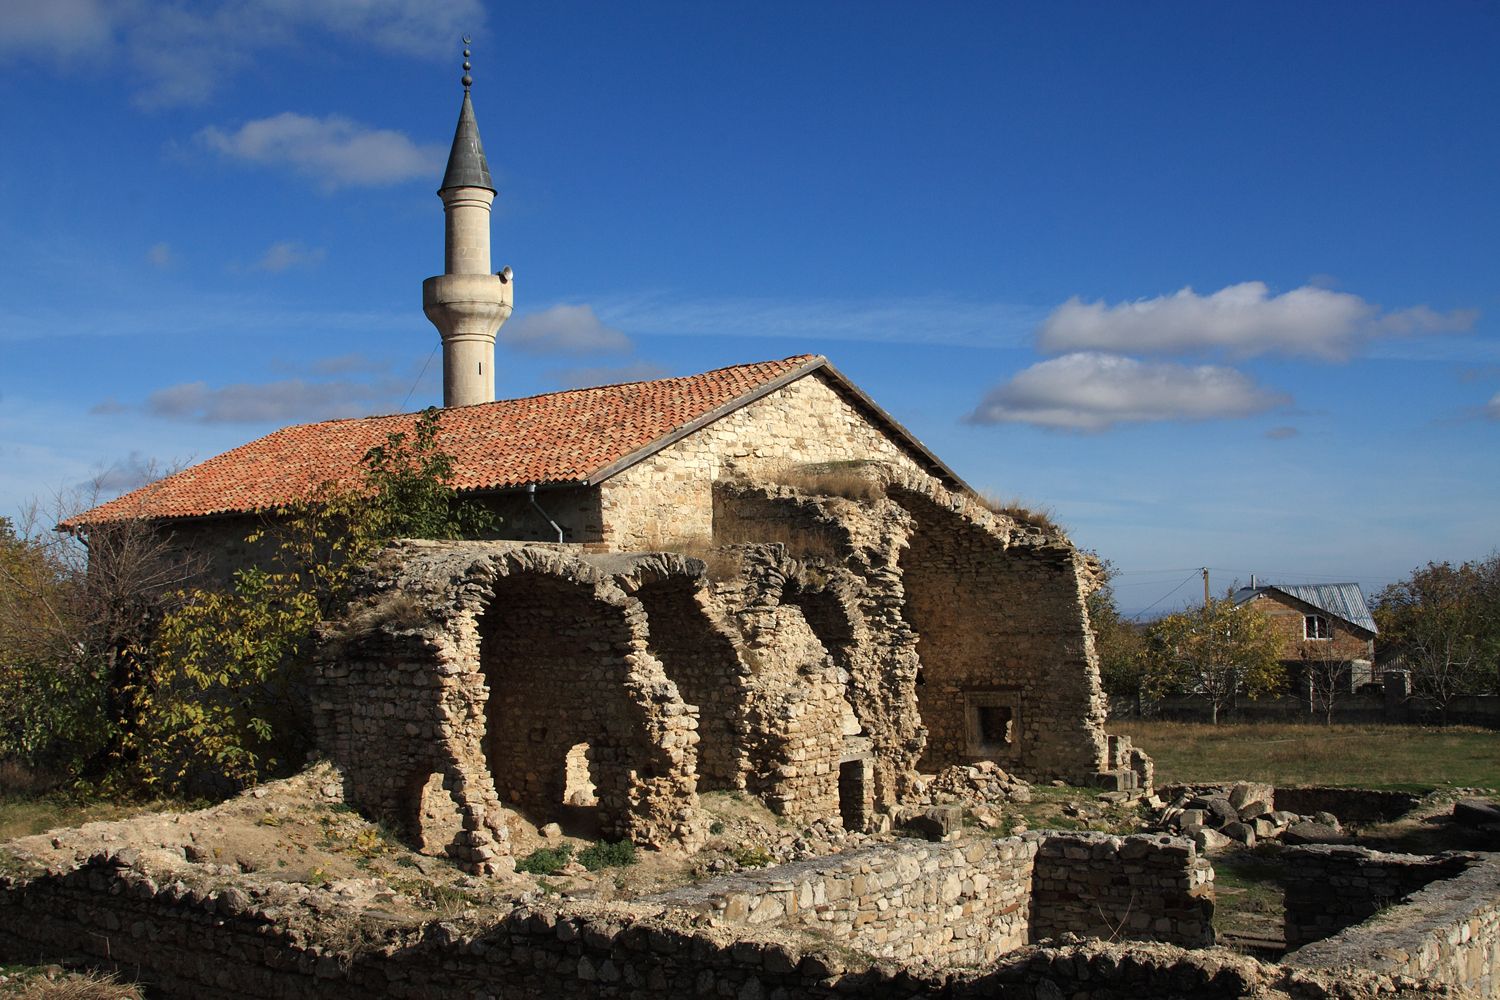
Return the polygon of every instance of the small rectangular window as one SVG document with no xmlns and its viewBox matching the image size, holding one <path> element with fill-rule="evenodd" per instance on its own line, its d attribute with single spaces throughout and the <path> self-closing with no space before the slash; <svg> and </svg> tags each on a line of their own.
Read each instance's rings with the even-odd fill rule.
<svg viewBox="0 0 1500 1000">
<path fill-rule="evenodd" d="M 1306 639 L 1330 639 L 1330 634 L 1327 619 L 1320 615 L 1312 614 L 1304 616 L 1304 631 Z"/>
<path fill-rule="evenodd" d="M 978 718 L 980 734 L 982 742 L 989 745 L 1008 745 L 1012 743 L 1012 710 L 1007 705 L 978 706 Z"/>
</svg>

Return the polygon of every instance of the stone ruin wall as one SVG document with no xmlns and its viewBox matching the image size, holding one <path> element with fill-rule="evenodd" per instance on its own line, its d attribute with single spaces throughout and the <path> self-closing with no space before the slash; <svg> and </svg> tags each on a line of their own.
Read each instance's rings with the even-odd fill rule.
<svg viewBox="0 0 1500 1000">
<path fill-rule="evenodd" d="M 866 830 L 901 803 L 920 762 L 929 769 L 991 757 L 1023 777 L 1087 781 L 1121 773 L 1149 786 L 1149 762 L 1125 740 L 1106 739 L 1083 599 L 1086 569 L 1066 541 L 1018 527 L 923 479 L 886 484 L 887 498 L 813 497 L 785 487 L 721 484 L 714 500 L 717 526 L 780 541 L 704 553 L 731 565 L 710 581 L 701 561 L 670 554 L 588 554 L 574 546 L 504 543 L 399 543 L 372 566 L 346 619 L 328 628 L 313 699 L 320 747 L 346 770 L 350 802 L 409 831 L 413 841 L 481 871 L 509 865 L 504 810 L 515 809 L 539 824 L 591 809 L 601 835 L 655 847 L 696 844 L 704 836 L 696 795 L 711 789 L 746 790 L 797 823 L 834 818 Z M 1015 714 L 1013 747 L 934 742 L 931 734 L 974 728 L 973 693 L 1001 697 Z M 982 624 L 965 637 L 958 617 L 938 618 L 950 604 Z M 960 593 L 993 594 L 1004 578 L 1013 600 L 975 601 Z M 944 531 L 920 529 L 923 518 L 942 522 Z"/>
<path fill-rule="evenodd" d="M 1136 907 L 1153 918 L 1144 934 L 1122 931 L 1120 938 L 1197 941 L 1205 934 L 1212 902 L 1200 898 L 1197 914 L 1173 913 L 1170 931 L 1156 926 L 1183 881 L 1195 878 L 1202 860 L 1163 837 L 1108 838 L 1097 834 L 1030 834 L 1023 838 L 944 844 L 903 841 L 749 876 L 737 876 L 635 903 L 524 905 L 499 915 L 418 921 L 334 906 L 325 891 L 246 876 L 207 878 L 191 868 L 158 868 L 131 852 L 97 855 L 72 867 L 0 877 L 0 957 L 34 960 L 70 955 L 140 976 L 161 996 L 232 1000 L 253 997 L 612 996 L 631 997 L 895 997 L 1032 996 L 1038 982 L 1076 978 L 1078 967 L 1035 952 L 1007 964 L 1004 957 L 1035 940 L 1050 903 L 1033 892 L 1032 866 L 1040 851 L 1081 846 L 1086 854 L 1073 867 L 1100 872 L 1084 886 L 1103 887 L 1125 853 L 1149 871 Z M 1094 985 L 1142 983 L 1145 971 L 1115 959 L 1093 973 Z M 1118 897 L 1105 893 L 1092 900 L 1111 920 L 1124 923 Z M 1154 959 L 1165 966 L 1186 961 L 1171 955 Z M 1242 981 L 1220 983 L 1226 997 Z M 870 953 L 896 959 L 878 965 Z"/>
<path fill-rule="evenodd" d="M 414 843 L 428 844 L 433 814 L 456 814 L 457 837 L 444 850 L 457 861 L 479 872 L 511 866 L 503 808 L 563 804 L 568 750 L 588 743 L 601 833 L 646 844 L 696 844 L 704 835 L 696 809 L 696 719 L 651 649 L 644 609 L 612 576 L 554 547 L 485 543 L 406 543 L 388 551 L 371 571 L 371 587 L 338 626 L 327 630 L 312 690 L 318 745 L 344 769 L 348 801 L 406 831 Z M 632 584 L 682 569 L 681 562 L 664 556 L 635 568 Z"/>
<path fill-rule="evenodd" d="M 1068 932 L 1127 940 L 1155 940 L 1194 948 L 1214 943 L 1212 868 L 1188 841 L 1160 836 L 1113 837 L 1105 834 L 1047 831 L 1009 838 L 984 838 L 937 844 L 897 841 L 759 871 L 747 872 L 648 897 L 643 902 L 713 914 L 721 923 L 746 927 L 801 926 L 877 957 L 974 966 L 986 965 L 1025 945 Z"/>
<path fill-rule="evenodd" d="M 1404 975 L 1470 989 L 1480 997 L 1500 997 L 1500 855 L 1410 856 L 1342 846 L 1309 845 L 1288 851 L 1286 941 L 1296 949 L 1282 960 L 1292 968 L 1337 971 L 1356 967 L 1387 976 Z"/>
<path fill-rule="evenodd" d="M 1284 879 L 1286 907 L 1285 940 L 1289 949 L 1325 939 L 1394 905 L 1436 881 L 1452 878 L 1472 865 L 1474 857 L 1463 855 L 1421 856 L 1389 853 L 1343 845 L 1304 845 L 1287 849 L 1283 855 L 1287 868 Z"/>
</svg>

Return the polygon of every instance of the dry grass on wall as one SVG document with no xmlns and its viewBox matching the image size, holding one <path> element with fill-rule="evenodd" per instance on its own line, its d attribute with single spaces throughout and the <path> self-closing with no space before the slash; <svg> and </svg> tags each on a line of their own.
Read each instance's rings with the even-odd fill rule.
<svg viewBox="0 0 1500 1000">
<path fill-rule="evenodd" d="M 1055 519 L 1056 510 L 1050 506 L 1034 505 L 1021 498 L 1005 498 L 984 492 L 980 498 L 985 507 L 994 513 L 1009 517 L 1020 523 L 1038 528 L 1048 532 L 1061 533 L 1065 530 Z"/>
<path fill-rule="evenodd" d="M 783 470 L 774 477 L 775 482 L 809 495 L 840 497 L 853 500 L 873 500 L 883 498 L 886 493 L 875 468 L 865 462 L 839 462 L 794 466 Z"/>
</svg>

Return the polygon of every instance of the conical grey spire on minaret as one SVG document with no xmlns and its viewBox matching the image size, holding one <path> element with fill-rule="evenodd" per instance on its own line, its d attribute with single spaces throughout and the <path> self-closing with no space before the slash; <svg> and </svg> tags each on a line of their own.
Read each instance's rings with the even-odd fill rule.
<svg viewBox="0 0 1500 1000">
<path fill-rule="evenodd" d="M 494 401 L 494 342 L 499 328 L 513 311 L 513 284 L 509 266 L 496 275 L 490 272 L 490 209 L 496 194 L 486 160 L 470 96 L 469 38 L 464 38 L 464 98 L 439 196 L 443 199 L 445 214 L 445 273 L 423 281 L 423 310 L 441 336 L 444 354 L 444 407 L 460 406 Z"/>
</svg>

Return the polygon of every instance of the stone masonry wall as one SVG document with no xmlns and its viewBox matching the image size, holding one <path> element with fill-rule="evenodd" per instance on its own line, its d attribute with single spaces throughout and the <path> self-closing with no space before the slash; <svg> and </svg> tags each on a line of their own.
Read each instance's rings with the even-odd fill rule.
<svg viewBox="0 0 1500 1000">
<path fill-rule="evenodd" d="M 915 527 L 900 564 L 907 599 L 903 610 L 917 637 L 921 671 L 915 693 L 928 737 L 921 764 L 925 771 L 989 758 L 1029 779 L 1063 776 L 1081 782 L 1106 769 L 1105 704 L 1085 608 L 1086 591 L 1077 553 L 1066 541 L 1037 540 L 1029 544 L 1006 543 L 989 525 L 923 492 L 896 490 L 893 495 L 913 516 Z"/>
<path fill-rule="evenodd" d="M 1025 944 L 1069 932 L 1114 939 L 1162 941 L 1194 948 L 1214 943 L 1212 868 L 1188 840 L 1161 836 L 1112 837 L 1103 834 L 1042 831 L 1014 838 L 965 840 L 939 844 L 898 841 L 757 872 L 748 872 L 649 897 L 649 902 L 710 913 L 725 923 L 747 926 L 802 926 L 877 956 L 969 965 L 984 964 Z"/>
<path fill-rule="evenodd" d="M 757 873 L 746 873 L 624 904 L 570 904 L 564 908 L 531 905 L 483 922 L 412 922 L 357 910 L 339 914 L 329 891 L 242 876 L 205 881 L 200 872 L 147 866 L 135 852 L 96 856 L 75 869 L 0 878 L 0 956 L 35 958 L 76 953 L 138 971 L 165 995 L 200 997 L 429 997 L 499 992 L 506 996 L 703 996 L 728 987 L 730 996 L 796 996 L 941 994 L 948 981 L 928 968 L 927 979 L 873 970 L 858 953 L 908 963 L 919 958 L 940 966 L 986 966 L 1036 938 L 1032 866 L 1050 844 L 1094 846 L 1089 835 L 1038 834 L 1017 838 L 939 844 L 899 841 Z M 1171 918 L 1180 937 L 1198 941 L 1204 929 L 1163 906 L 1173 882 L 1195 872 L 1193 856 L 1170 850 L 1164 838 L 1126 838 L 1148 848 L 1135 862 L 1159 875 L 1158 892 L 1139 899 L 1138 907 L 1154 918 Z M 1108 893 L 1089 895 L 1108 880 L 1087 880 L 1081 903 L 1113 912 L 1118 903 Z M 1120 858 L 1094 851 L 1076 867 L 1108 873 Z M 1149 928 L 1120 937 L 1171 940 L 1173 934 Z M 904 994 L 884 989 L 899 977 Z"/>
<path fill-rule="evenodd" d="M 1404 903 L 1380 910 L 1370 919 L 1302 948 L 1284 959 L 1288 965 L 1300 968 L 1336 970 L 1355 967 L 1389 975 L 1407 975 L 1465 987 L 1484 997 L 1500 997 L 1500 857 L 1491 856 L 1460 873 L 1439 878 L 1414 891 Z M 1308 905 L 1304 896 L 1299 905 Z"/>
<path fill-rule="evenodd" d="M 1304 845 L 1285 850 L 1285 939 L 1289 950 L 1326 938 L 1363 921 L 1438 880 L 1450 878 L 1469 867 L 1475 859 L 1467 855 L 1420 856 L 1380 852 L 1358 847 L 1331 845 Z"/>
<path fill-rule="evenodd" d="M 691 845 L 703 835 L 696 800 L 697 718 L 650 649 L 644 608 L 621 585 L 636 589 L 663 576 L 698 574 L 679 557 L 602 557 L 604 569 L 554 545 L 403 542 L 387 550 L 367 572 L 362 595 L 341 622 L 326 629 L 313 689 L 318 746 L 344 769 L 348 802 L 410 831 L 414 842 L 424 841 L 422 795 L 436 773 L 461 815 L 463 831 L 446 852 L 472 870 L 491 870 L 509 865 L 502 807 L 529 810 L 543 823 L 562 811 L 569 750 L 581 743 L 590 744 L 601 826 L 609 836 L 629 838 L 644 846 Z"/>
<path fill-rule="evenodd" d="M 972 965 L 986 963 L 1029 942 L 1031 872 L 1039 841 L 1034 837 L 941 844 L 901 841 L 723 878 L 650 897 L 649 902 L 712 914 L 726 924 L 749 926 L 801 925 L 874 956 L 901 959 L 920 958 L 946 963 Z"/>
<path fill-rule="evenodd" d="M 916 475 L 924 475 L 913 459 L 834 390 L 823 375 L 816 371 L 732 413 L 606 481 L 600 486 L 606 545 L 616 550 L 646 550 L 670 547 L 685 540 L 707 540 L 713 533 L 713 483 L 733 475 L 764 479 L 790 465 L 846 461 L 881 461 Z"/>
<path fill-rule="evenodd" d="M 1176 837 L 1143 835 L 1119 837 L 1096 833 L 1046 834 L 1042 838 L 1033 873 L 1031 929 L 1033 941 L 1068 933 L 1111 939 L 1159 940 L 1194 948 L 1213 944 L 1213 869 L 1191 841 Z"/>
</svg>

